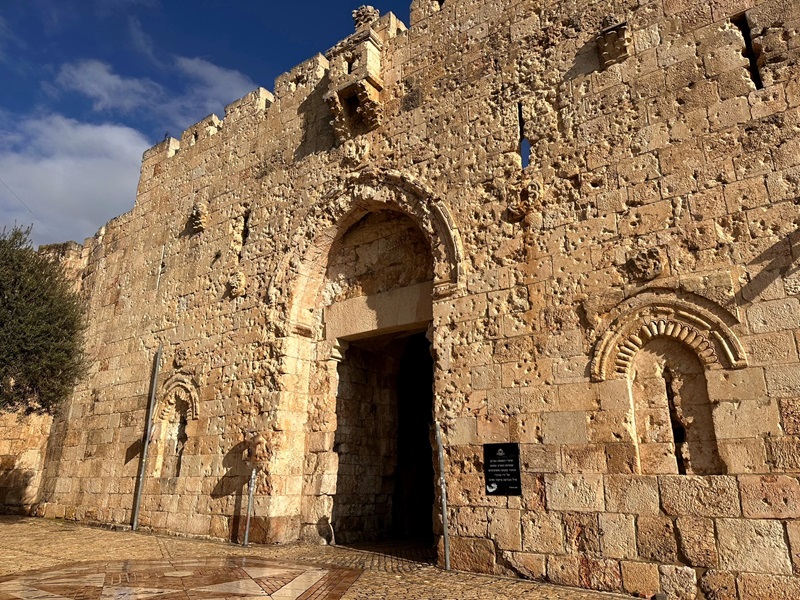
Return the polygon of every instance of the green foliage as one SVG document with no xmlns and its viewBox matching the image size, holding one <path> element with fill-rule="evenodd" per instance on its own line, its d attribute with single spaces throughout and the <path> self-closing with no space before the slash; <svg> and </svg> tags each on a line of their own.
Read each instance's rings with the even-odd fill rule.
<svg viewBox="0 0 800 600">
<path fill-rule="evenodd" d="M 83 350 L 84 308 L 81 300 L 58 263 L 34 250 L 30 241 L 31 228 L 15 227 L 9 231 L 4 228 L 0 234 L 0 409 L 11 410 L 21 409 L 27 412 L 51 412 L 68 396 L 83 373 Z"/>
</svg>

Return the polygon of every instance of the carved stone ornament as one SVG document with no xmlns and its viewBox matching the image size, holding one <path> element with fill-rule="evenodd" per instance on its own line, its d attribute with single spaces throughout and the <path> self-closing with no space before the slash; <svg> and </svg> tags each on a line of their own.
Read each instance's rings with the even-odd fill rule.
<svg viewBox="0 0 800 600">
<path fill-rule="evenodd" d="M 614 378 L 625 378 L 629 376 L 632 363 L 638 351 L 651 340 L 658 338 L 670 338 L 691 348 L 706 368 L 726 368 L 739 369 L 747 367 L 747 359 L 742 344 L 731 329 L 716 312 L 722 313 L 718 306 L 714 313 L 708 308 L 677 297 L 663 297 L 659 295 L 647 295 L 642 299 L 634 298 L 622 304 L 628 306 L 628 310 L 622 309 L 597 343 L 591 365 L 592 380 L 599 381 Z"/>
<path fill-rule="evenodd" d="M 526 216 L 535 211 L 541 211 L 543 207 L 543 187 L 540 180 L 524 172 L 516 177 L 510 177 L 507 183 L 490 185 L 488 191 L 492 192 L 502 202 L 506 204 L 505 219 L 511 223 L 517 223 L 524 220 Z"/>
<path fill-rule="evenodd" d="M 247 440 L 247 445 L 242 458 L 247 462 L 253 465 L 262 465 L 268 463 L 272 455 L 272 451 L 266 437 L 261 433 L 256 433 Z"/>
<path fill-rule="evenodd" d="M 603 27 L 596 39 L 599 55 L 601 67 L 604 70 L 614 64 L 624 62 L 630 55 L 630 36 L 628 24 L 625 22 L 619 22 L 613 17 L 606 17 L 603 22 Z"/>
<path fill-rule="evenodd" d="M 364 27 L 369 26 L 380 18 L 380 12 L 375 8 L 368 5 L 364 5 L 353 11 L 352 16 L 354 20 L 356 31 Z"/>
<path fill-rule="evenodd" d="M 182 405 L 186 411 L 187 418 L 194 420 L 198 418 L 199 392 L 199 385 L 196 379 L 188 373 L 181 371 L 175 373 L 166 380 L 161 387 L 161 400 L 155 417 L 160 421 L 169 422 L 175 420 L 179 415 L 178 408 Z"/>
<path fill-rule="evenodd" d="M 231 275 L 228 280 L 227 283 L 231 297 L 236 298 L 244 295 L 246 290 L 246 276 L 241 272 L 236 272 Z"/>
<path fill-rule="evenodd" d="M 637 254 L 631 258 L 626 264 L 627 269 L 633 279 L 647 281 L 657 278 L 663 271 L 663 262 L 661 254 L 658 248 L 651 248 Z"/>
<path fill-rule="evenodd" d="M 342 161 L 344 165 L 352 168 L 356 168 L 364 164 L 369 155 L 371 147 L 369 140 L 363 137 L 347 140 L 343 147 L 343 157 Z"/>
<path fill-rule="evenodd" d="M 190 225 L 193 232 L 198 233 L 202 232 L 206 229 L 208 222 L 208 208 L 206 204 L 202 202 L 197 202 L 193 205 L 190 217 Z"/>
<path fill-rule="evenodd" d="M 176 369 L 181 369 L 187 364 L 188 360 L 188 351 L 184 348 L 179 348 L 175 353 L 173 360 L 173 364 Z"/>
</svg>

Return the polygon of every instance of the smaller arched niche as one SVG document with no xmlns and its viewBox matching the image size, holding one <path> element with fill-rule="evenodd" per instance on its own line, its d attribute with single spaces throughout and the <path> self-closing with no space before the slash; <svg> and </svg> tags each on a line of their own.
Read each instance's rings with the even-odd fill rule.
<svg viewBox="0 0 800 600">
<path fill-rule="evenodd" d="M 631 360 L 629 373 L 641 467 L 645 474 L 721 474 L 726 471 L 719 455 L 703 361 L 691 346 L 670 337 L 652 338 Z"/>
<path fill-rule="evenodd" d="M 188 431 L 189 422 L 197 419 L 197 387 L 194 381 L 186 375 L 179 373 L 171 377 L 163 386 L 162 398 L 156 412 L 153 433 L 153 477 L 177 478 L 181 476 L 185 449 L 189 440 Z"/>
<path fill-rule="evenodd" d="M 719 455 L 706 374 L 710 369 L 739 369 L 748 366 L 742 346 L 729 325 L 735 319 L 706 299 L 678 296 L 675 292 L 656 290 L 627 300 L 612 313 L 612 321 L 597 343 L 591 367 L 592 378 L 596 381 L 611 379 L 629 380 L 630 398 L 635 418 L 636 436 L 641 472 L 648 474 L 722 474 L 727 470 Z"/>
</svg>

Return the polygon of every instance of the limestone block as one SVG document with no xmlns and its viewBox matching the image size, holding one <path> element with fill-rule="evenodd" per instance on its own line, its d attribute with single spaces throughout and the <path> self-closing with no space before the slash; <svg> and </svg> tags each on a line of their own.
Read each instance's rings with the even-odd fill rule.
<svg viewBox="0 0 800 600">
<path fill-rule="evenodd" d="M 679 517 L 676 522 L 681 553 L 689 561 L 689 565 L 695 567 L 717 567 L 718 557 L 716 546 L 714 523 L 711 519 L 696 517 Z"/>
<path fill-rule="evenodd" d="M 800 470 L 800 437 L 794 436 L 786 436 L 765 440 L 767 458 L 772 465 L 775 471 L 795 471 Z"/>
<path fill-rule="evenodd" d="M 503 554 L 511 564 L 517 572 L 527 579 L 542 580 L 546 577 L 546 563 L 547 559 L 546 555 L 524 552 L 512 552 Z"/>
<path fill-rule="evenodd" d="M 736 588 L 736 581 L 733 574 L 721 571 L 710 569 L 699 580 L 698 585 L 708 600 L 738 600 Z"/>
<path fill-rule="evenodd" d="M 657 565 L 648 563 L 623 561 L 621 563 L 621 570 L 623 581 L 623 590 L 627 593 L 637 597 L 643 597 L 648 598 L 653 596 L 660 591 L 660 577 Z"/>
<path fill-rule="evenodd" d="M 551 510 L 564 511 L 600 511 L 604 510 L 603 480 L 601 475 L 583 474 L 579 475 L 559 474 L 546 474 L 545 478 L 547 507 Z"/>
<path fill-rule="evenodd" d="M 610 443 L 633 442 L 634 438 L 635 425 L 632 411 L 629 410 L 624 412 L 610 411 L 599 411 L 589 414 L 587 427 L 588 437 L 588 441 L 595 443 Z"/>
<path fill-rule="evenodd" d="M 765 369 L 766 375 L 767 389 L 771 397 L 782 398 L 787 398 L 800 396 L 800 367 L 796 364 L 788 365 L 770 366 Z"/>
<path fill-rule="evenodd" d="M 749 365 L 760 366 L 797 362 L 797 353 L 791 332 L 776 332 L 761 335 L 749 336 L 743 340 L 747 350 Z"/>
<path fill-rule="evenodd" d="M 547 560 L 547 579 L 554 584 L 568 586 L 579 586 L 581 582 L 580 575 L 580 567 L 579 558 L 574 556 L 548 555 Z"/>
<path fill-rule="evenodd" d="M 587 438 L 586 413 L 582 412 L 553 412 L 542 414 L 542 433 L 544 444 L 584 444 L 588 441 Z"/>
<path fill-rule="evenodd" d="M 491 540 L 480 538 L 474 538 L 455 536 L 451 536 L 450 540 L 451 548 L 451 564 L 454 569 L 489 574 L 494 574 L 496 567 L 496 556 L 494 544 Z"/>
<path fill-rule="evenodd" d="M 773 300 L 754 304 L 747 311 L 747 319 L 752 333 L 763 333 L 780 331 L 800 327 L 800 301 L 796 298 L 786 298 L 778 300 Z"/>
<path fill-rule="evenodd" d="M 604 478 L 605 486 L 606 509 L 610 512 L 652 516 L 658 515 L 660 511 L 660 501 L 657 477 L 634 475 L 609 475 Z"/>
<path fill-rule="evenodd" d="M 488 514 L 488 537 L 495 542 L 496 547 L 503 550 L 518 551 L 522 550 L 522 533 L 521 512 L 518 510 L 502 509 L 489 509 Z"/>
<path fill-rule="evenodd" d="M 710 371 L 706 375 L 708 390 L 708 395 L 712 402 L 736 400 L 748 400 L 761 399 L 766 396 L 766 386 L 762 369 L 754 368 L 735 371 L 721 370 Z"/>
<path fill-rule="evenodd" d="M 766 446 L 764 440 L 760 439 L 742 439 L 722 440 L 717 443 L 720 458 L 724 463 L 729 474 L 746 473 L 762 473 L 770 470 L 767 464 Z"/>
<path fill-rule="evenodd" d="M 741 438 L 750 438 L 779 435 L 781 434 L 780 415 L 777 402 L 762 398 L 761 400 L 747 401 L 723 402 L 714 406 L 713 415 L 716 436 L 718 440 L 723 440 Z"/>
<path fill-rule="evenodd" d="M 778 521 L 752 521 L 737 519 L 719 519 L 717 523 L 718 545 L 720 557 L 720 567 L 726 570 L 775 574 L 792 574 L 792 566 L 783 525 Z"/>
<path fill-rule="evenodd" d="M 661 588 L 668 598 L 678 600 L 694 600 L 696 596 L 696 574 L 693 568 L 668 565 L 660 565 L 659 569 Z"/>
<path fill-rule="evenodd" d="M 789 598 L 794 598 L 800 595 L 800 579 L 793 577 L 748 573 L 744 573 L 739 576 L 739 585 L 740 597 L 749 600 L 771 600 Z"/>
<path fill-rule="evenodd" d="M 662 563 L 673 563 L 677 561 L 677 544 L 674 525 L 673 521 L 669 518 L 661 516 L 639 516 L 637 520 L 637 541 L 639 556 L 644 559 Z"/>
<path fill-rule="evenodd" d="M 794 574 L 796 575 L 800 574 L 800 521 L 787 521 L 786 525 L 791 554 L 791 558 Z"/>
<path fill-rule="evenodd" d="M 743 512 L 744 517 L 760 519 L 773 519 L 800 518 L 800 483 L 796 477 L 780 475 L 743 475 L 739 479 Z"/>
<path fill-rule="evenodd" d="M 741 515 L 738 485 L 735 477 L 725 476 L 692 476 L 682 475 L 674 476 L 666 475 L 659 477 L 662 507 L 668 515 L 679 516 L 722 517 L 736 517 Z"/>
<path fill-rule="evenodd" d="M 463 537 L 486 537 L 488 529 L 488 508 L 484 507 L 451 507 L 449 509 L 449 523 L 452 532 L 456 535 Z"/>
<path fill-rule="evenodd" d="M 576 513 L 564 513 L 562 517 L 564 525 L 565 539 L 565 544 L 568 554 L 584 554 L 601 555 L 600 528 L 598 514 L 592 513 L 574 512 Z"/>
<path fill-rule="evenodd" d="M 609 558 L 628 559 L 637 557 L 636 544 L 636 538 L 635 519 L 633 515 L 608 513 L 599 515 L 602 554 Z"/>
<path fill-rule="evenodd" d="M 555 513 L 546 513 L 526 512 L 523 516 L 522 523 L 523 549 L 527 552 L 550 554 L 560 554 L 564 552 L 564 538 L 562 522 L 560 516 Z"/>
<path fill-rule="evenodd" d="M 622 579 L 619 561 L 586 557 L 581 561 L 580 568 L 581 581 L 588 582 L 588 587 L 602 591 L 613 592 L 622 591 Z"/>
<path fill-rule="evenodd" d="M 604 445 L 580 445 L 576 446 L 562 446 L 562 462 L 564 471 L 570 473 L 605 473 L 607 469 L 606 462 L 606 453 Z"/>
<path fill-rule="evenodd" d="M 561 470 L 561 454 L 557 446 L 534 444 L 522 444 L 520 447 L 520 466 L 522 471 L 538 473 L 553 473 Z"/>
<path fill-rule="evenodd" d="M 638 450 L 635 444 L 629 443 L 615 443 L 613 444 L 605 444 L 606 464 L 606 472 L 610 474 L 635 474 L 641 472 L 640 461 Z"/>
</svg>

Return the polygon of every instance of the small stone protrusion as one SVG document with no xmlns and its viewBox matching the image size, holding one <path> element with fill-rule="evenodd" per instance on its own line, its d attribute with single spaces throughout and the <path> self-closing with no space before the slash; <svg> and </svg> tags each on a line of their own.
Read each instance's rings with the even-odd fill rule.
<svg viewBox="0 0 800 600">
<path fill-rule="evenodd" d="M 599 55 L 601 67 L 604 70 L 614 64 L 624 62 L 630 55 L 630 45 L 629 28 L 627 22 L 620 22 L 614 17 L 608 16 L 603 19 L 602 25 L 602 29 L 596 39 Z"/>
<path fill-rule="evenodd" d="M 208 207 L 202 202 L 196 202 L 193 206 L 190 215 L 190 223 L 189 223 L 193 233 L 201 233 L 206 229 L 208 222 Z"/>
<path fill-rule="evenodd" d="M 243 272 L 235 272 L 230 277 L 227 283 L 230 295 L 233 298 L 237 298 L 245 295 L 247 279 Z"/>
<path fill-rule="evenodd" d="M 371 25 L 380 18 L 380 12 L 375 8 L 369 5 L 365 5 L 353 11 L 352 16 L 354 20 L 356 31 Z"/>
</svg>

